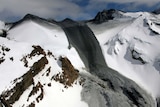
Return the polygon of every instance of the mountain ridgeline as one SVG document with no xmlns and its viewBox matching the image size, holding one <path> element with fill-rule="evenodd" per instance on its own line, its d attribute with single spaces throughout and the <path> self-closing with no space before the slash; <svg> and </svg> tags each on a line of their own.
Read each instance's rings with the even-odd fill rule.
<svg viewBox="0 0 160 107">
<path fill-rule="evenodd" d="M 132 80 L 124 76 L 115 70 L 109 67 L 106 62 L 107 62 L 102 51 L 100 44 L 96 36 L 87 23 L 91 23 L 97 25 L 103 24 L 103 23 L 113 19 L 116 17 L 123 18 L 127 16 L 123 16 L 122 12 L 117 10 L 112 9 L 110 10 L 105 10 L 98 13 L 94 19 L 87 21 L 82 22 L 76 21 L 70 19 L 66 19 L 58 22 L 54 20 L 49 20 L 45 19 L 29 14 L 19 21 L 14 23 L 7 23 L 7 25 L 11 26 L 8 31 L 13 29 L 25 22 L 32 21 L 43 26 L 50 26 L 50 28 L 54 29 L 53 25 L 60 27 L 64 32 L 69 42 L 68 46 L 68 50 L 75 48 L 77 52 L 85 66 L 85 69 L 89 74 L 82 73 L 75 70 L 78 75 L 84 80 L 83 82 L 81 94 L 81 100 L 87 103 L 89 107 L 160 107 L 160 102 L 157 97 L 156 103 L 152 96 Z M 17 92 L 13 97 L 15 98 L 17 97 L 16 101 L 9 101 L 14 99 L 2 98 L 3 95 L 7 95 L 8 93 L 12 93 L 12 91 L 20 91 L 20 88 L 25 89 L 21 91 L 26 91 L 29 86 L 23 88 L 27 82 L 23 79 L 21 84 L 17 84 L 15 89 L 11 89 L 0 93 L 1 96 L 0 101 L 0 107 L 12 107 L 13 102 L 18 101 L 23 92 L 20 92 L 19 96 Z M 44 50 L 40 48 L 41 52 L 36 52 L 36 55 L 40 55 L 37 53 L 42 53 L 46 61 L 43 68 L 35 68 L 35 70 L 39 70 L 34 76 L 38 75 L 38 73 L 42 71 L 49 62 L 47 59 L 50 54 L 45 54 Z M 25 77 L 25 80 L 33 82 L 33 78 L 29 79 L 31 77 Z M 28 107 L 40 107 L 33 103 Z M 38 83 L 40 84 L 40 88 L 43 93 L 43 84 Z M 33 76 L 32 72 L 32 68 L 27 72 Z M 43 61 L 39 60 L 39 63 L 43 64 Z M 63 78 L 63 82 L 59 80 L 63 84 L 65 80 Z M 61 65 L 57 60 L 59 66 Z M 22 76 L 23 78 L 27 73 Z M 70 72 L 69 75 L 73 75 Z M 27 57 L 24 61 L 26 62 Z M 53 104 L 49 107 L 54 106 Z M 31 86 L 32 83 L 28 85 Z M 59 77 L 59 75 L 56 76 Z M 12 102 L 12 104 L 9 103 Z"/>
</svg>

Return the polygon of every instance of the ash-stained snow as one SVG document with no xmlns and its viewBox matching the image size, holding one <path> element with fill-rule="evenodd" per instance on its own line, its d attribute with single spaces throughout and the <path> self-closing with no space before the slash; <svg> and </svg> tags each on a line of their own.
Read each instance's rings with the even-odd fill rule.
<svg viewBox="0 0 160 107">
<path fill-rule="evenodd" d="M 5 23 L 1 21 L 0 22 L 0 35 L 4 34 L 3 33 L 3 29 L 5 28 Z"/>
<path fill-rule="evenodd" d="M 1 21 L 0 22 L 0 29 L 4 29 L 5 27 L 5 23 Z"/>
<path fill-rule="evenodd" d="M 158 24 L 156 24 L 160 18 L 160 17 L 156 16 L 153 15 L 148 13 L 139 12 L 137 13 L 124 13 L 124 15 L 129 16 L 131 16 L 123 20 L 119 19 L 111 20 L 110 21 L 100 24 L 96 25 L 91 23 L 88 23 L 89 27 L 92 29 L 101 45 L 102 50 L 106 60 L 108 66 L 116 70 L 120 73 L 136 82 L 155 97 L 160 96 L 159 92 L 160 88 L 160 79 L 159 68 L 160 42 L 160 34 L 159 36 L 160 28 Z M 158 33 L 152 33 L 154 32 L 152 31 L 156 32 Z"/>
<path fill-rule="evenodd" d="M 122 16 L 114 16 L 114 20 L 107 20 L 103 23 L 99 24 L 92 23 L 91 21 L 87 23 L 87 25 L 75 22 L 67 22 L 67 23 L 75 26 L 62 25 L 63 22 L 54 24 L 50 22 L 37 21 L 37 19 L 31 20 L 25 20 L 19 23 L 15 26 L 8 30 L 4 22 L 0 22 L 0 36 L 3 32 L 3 30 L 7 30 L 7 37 L 0 37 L 0 76 L 1 80 L 0 85 L 0 104 L 8 105 L 7 101 L 14 107 L 26 107 L 30 106 L 41 107 L 47 106 L 48 107 L 112 107 L 153 107 L 157 104 L 152 100 L 152 96 L 156 102 L 156 98 L 160 96 L 159 92 L 160 88 L 160 52 L 159 48 L 160 44 L 160 33 L 159 22 L 160 18 L 159 16 L 143 12 L 133 13 L 126 13 L 120 12 Z M 74 70 L 78 76 L 70 86 L 65 85 L 65 81 L 69 81 L 69 79 L 64 80 L 71 74 L 66 75 L 62 62 L 60 59 L 62 57 L 68 58 L 74 68 Z M 27 89 L 22 88 L 23 92 L 15 92 L 14 90 L 20 91 L 21 86 L 25 81 L 26 83 L 24 87 Z M 18 93 L 21 93 L 17 100 L 13 95 Z M 76 39 L 78 35 L 80 39 Z M 31 75 L 31 79 L 27 77 Z M 122 75 L 126 76 L 127 78 L 123 77 Z M 42 65 L 42 67 L 36 67 Z M 134 82 L 138 84 L 137 86 Z M 15 101 L 11 100 L 15 99 Z"/>
</svg>

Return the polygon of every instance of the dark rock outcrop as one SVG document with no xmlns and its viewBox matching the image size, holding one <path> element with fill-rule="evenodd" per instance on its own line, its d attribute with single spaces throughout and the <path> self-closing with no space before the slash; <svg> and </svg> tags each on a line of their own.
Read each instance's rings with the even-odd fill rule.
<svg viewBox="0 0 160 107">
<path fill-rule="evenodd" d="M 98 12 L 98 13 L 93 20 L 90 21 L 97 24 L 100 24 L 109 20 L 113 20 L 114 18 L 118 16 L 118 17 L 122 17 L 122 13 L 121 15 L 120 11 L 113 9 L 109 9 L 111 10 L 103 10 L 102 12 Z"/>
<path fill-rule="evenodd" d="M 0 37 L 6 37 L 7 35 L 7 30 L 2 29 L 2 32 L 0 33 Z"/>
<path fill-rule="evenodd" d="M 160 14 L 160 8 L 158 9 L 157 9 L 153 11 L 151 12 L 155 14 Z"/>
<path fill-rule="evenodd" d="M 77 79 L 79 76 L 79 74 L 77 70 L 76 70 L 68 59 L 69 58 L 63 57 L 65 58 L 61 57 L 60 56 L 60 60 L 62 64 L 62 69 L 63 71 L 61 75 L 61 73 L 56 75 L 53 77 L 55 81 L 59 81 L 61 83 L 65 85 L 65 87 L 72 86 L 72 84 L 73 84 L 76 79 L 77 81 Z"/>
<path fill-rule="evenodd" d="M 156 99 L 157 103 L 157 107 L 160 107 L 160 98 L 158 98 Z"/>
<path fill-rule="evenodd" d="M 141 56 L 141 53 L 140 53 L 133 49 L 132 51 L 131 49 L 131 54 L 133 59 L 136 60 L 140 61 L 142 64 L 146 64 L 147 62 L 144 60 L 143 59 Z"/>
<path fill-rule="evenodd" d="M 47 61 L 46 57 L 42 57 L 39 61 L 35 62 L 29 71 L 21 77 L 22 79 L 22 81 L 17 83 L 16 84 L 14 88 L 5 92 L 6 93 L 2 93 L 1 98 L 1 102 L 7 107 L 11 107 L 11 106 L 14 102 L 18 101 L 18 100 L 26 89 L 33 84 L 34 84 L 33 78 L 43 69 L 44 69 L 45 65 L 48 64 L 48 59 Z"/>
<path fill-rule="evenodd" d="M 21 77 L 19 79 L 23 79 L 21 81 L 16 83 L 14 87 L 12 89 L 4 91 L 0 96 L 0 99 L 3 104 L 7 107 L 12 107 L 12 103 L 13 104 L 17 101 L 18 101 L 21 96 L 23 93 L 29 86 L 34 85 L 34 81 L 33 78 L 43 70 L 46 65 L 47 63 L 48 65 L 48 61 L 44 53 L 41 53 L 42 56 L 43 54 L 43 57 L 32 65 L 27 73 L 26 73 Z M 33 45 L 34 49 L 31 53 L 30 55 L 34 56 L 35 54 L 40 55 L 40 51 L 41 52 L 43 52 L 41 47 L 39 46 L 34 46 Z M 41 100 L 43 97 L 43 91 L 42 86 L 40 83 L 36 85 L 37 87 L 41 89 L 41 91 L 42 91 L 40 95 L 37 99 L 37 101 Z M 17 79 L 13 81 L 17 82 L 16 81 L 17 80 L 19 80 Z"/>
</svg>

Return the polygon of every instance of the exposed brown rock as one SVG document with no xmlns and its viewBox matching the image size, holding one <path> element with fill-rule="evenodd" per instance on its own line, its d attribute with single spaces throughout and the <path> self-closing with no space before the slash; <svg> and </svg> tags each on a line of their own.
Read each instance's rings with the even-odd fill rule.
<svg viewBox="0 0 160 107">
<path fill-rule="evenodd" d="M 28 107 L 35 107 L 35 103 L 31 103 Z"/>
<path fill-rule="evenodd" d="M 4 104 L 5 107 L 13 107 L 8 103 L 10 102 L 6 101 L 4 96 L 2 95 L 1 94 L 0 99 L 1 103 Z"/>
<path fill-rule="evenodd" d="M 5 92 L 6 93 L 2 93 L 2 97 L 3 101 L 2 103 L 8 105 L 5 107 L 10 107 L 13 103 L 17 101 L 26 89 L 33 84 L 34 84 L 34 82 L 33 77 L 37 75 L 40 71 L 44 69 L 45 65 L 48 64 L 48 61 L 46 57 L 42 57 L 39 61 L 35 62 L 31 68 L 27 73 L 22 76 L 22 78 L 23 78 L 21 82 L 17 83 L 16 84 L 14 88 Z M 41 93 L 40 96 L 36 99 L 38 99 L 38 101 L 42 99 L 43 97 L 43 96 Z M 10 98 L 7 98 L 8 97 Z"/>
<path fill-rule="evenodd" d="M 31 58 L 37 55 L 41 55 L 46 56 L 46 54 L 44 50 L 39 46 L 31 46 L 34 48 L 31 53 L 23 57 L 23 58 L 20 60 L 24 62 L 24 66 L 27 67 L 28 67 L 28 62 L 27 58 Z M 51 55 L 51 52 L 50 53 Z"/>
<path fill-rule="evenodd" d="M 9 48 L 5 46 L 1 46 L 2 51 L 4 51 L 9 52 L 11 50 Z"/>
<path fill-rule="evenodd" d="M 27 56 L 25 56 L 20 60 L 24 62 L 24 66 L 27 67 L 28 67 L 28 65 Z"/>
<path fill-rule="evenodd" d="M 48 86 L 51 87 L 51 83 L 48 83 Z"/>
<path fill-rule="evenodd" d="M 44 69 L 45 65 L 48 64 L 48 61 L 46 57 L 42 57 L 39 61 L 35 62 L 31 68 L 30 71 L 32 71 L 32 72 L 34 76 L 37 75 L 40 71 Z"/>
<path fill-rule="evenodd" d="M 46 76 L 50 76 L 49 75 L 51 71 L 51 67 L 49 67 L 46 72 Z"/>
<path fill-rule="evenodd" d="M 15 59 L 12 57 L 10 57 L 10 60 L 13 61 Z"/>
<path fill-rule="evenodd" d="M 47 54 L 50 58 L 52 56 L 53 57 L 55 56 L 51 53 L 53 52 L 48 51 Z"/>
<path fill-rule="evenodd" d="M 32 97 L 31 96 L 36 94 L 36 93 L 40 90 L 38 89 L 43 90 L 43 87 L 39 81 L 36 86 L 34 86 L 28 97 Z"/>
<path fill-rule="evenodd" d="M 33 50 L 32 51 L 29 56 L 29 58 L 30 58 L 36 55 L 42 55 L 46 56 L 46 54 L 44 50 L 39 46 L 31 46 L 35 49 Z"/>
<path fill-rule="evenodd" d="M 36 101 L 39 103 L 43 98 L 44 97 L 44 93 L 42 89 L 40 95 L 36 98 Z M 43 88 L 42 88 L 43 89 Z"/>
<path fill-rule="evenodd" d="M 61 75 L 60 73 L 56 75 L 53 77 L 55 81 L 59 81 L 61 83 L 65 85 L 65 87 L 69 86 L 73 86 L 71 85 L 73 84 L 76 79 L 77 81 L 77 79 L 79 75 L 79 74 L 76 69 L 74 69 L 73 65 L 71 63 L 68 59 L 69 58 L 63 57 L 65 58 L 61 57 L 60 56 L 60 60 L 62 63 L 62 69 L 63 71 Z"/>
<path fill-rule="evenodd" d="M 37 94 L 37 93 L 40 89 L 41 92 L 40 94 L 36 99 L 37 103 L 38 102 L 43 99 L 43 93 L 44 95 L 43 86 L 39 81 L 35 87 L 34 86 L 28 97 L 27 102 L 31 96 Z"/>
<path fill-rule="evenodd" d="M 0 60 L 0 64 L 4 62 L 5 61 L 4 57 L 1 57 Z"/>
</svg>

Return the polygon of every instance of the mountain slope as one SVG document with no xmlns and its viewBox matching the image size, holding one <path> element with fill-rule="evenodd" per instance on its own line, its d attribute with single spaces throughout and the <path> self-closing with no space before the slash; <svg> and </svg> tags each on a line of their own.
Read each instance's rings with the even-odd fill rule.
<svg viewBox="0 0 160 107">
<path fill-rule="evenodd" d="M 137 82 L 140 86 L 144 88 L 155 97 L 159 97 L 160 81 L 159 72 L 160 70 L 159 61 L 159 57 L 160 53 L 159 50 L 160 42 L 159 44 L 160 38 L 159 32 L 160 30 L 159 25 L 156 23 L 159 23 L 159 15 L 155 15 L 148 13 L 144 13 L 141 12 L 137 13 L 124 13 L 123 15 L 129 18 L 116 18 L 113 20 L 111 20 L 101 24 L 88 23 L 89 26 L 92 30 L 96 36 L 101 45 L 101 47 L 105 56 L 106 61 L 109 66 L 110 67 L 116 70 L 127 77 Z"/>
<path fill-rule="evenodd" d="M 102 54 L 101 49 L 98 42 L 95 37 L 92 31 L 83 23 L 84 24 L 77 23 L 73 21 L 69 20 L 69 22 L 67 19 L 66 24 L 64 21 L 62 24 L 64 30 L 72 46 L 74 46 L 77 50 L 83 61 L 91 74 L 98 76 L 103 82 L 107 83 L 110 88 L 112 91 L 104 92 L 101 90 L 103 93 L 103 97 L 106 96 L 107 96 L 107 102 L 109 102 L 108 98 L 109 99 L 112 99 L 112 104 L 108 104 L 107 106 L 119 106 L 119 102 L 118 104 L 116 100 L 121 101 L 122 105 L 120 106 L 132 106 L 132 104 L 130 105 L 126 105 L 122 103 L 125 102 L 123 99 L 123 98 L 128 97 L 128 100 L 131 100 L 133 104 L 133 105 L 140 106 L 144 107 L 153 105 L 151 103 L 147 104 L 144 103 L 146 102 L 150 102 L 150 98 L 149 100 L 147 97 L 137 85 L 132 81 L 131 81 L 120 75 L 115 71 L 112 69 L 111 69 L 106 65 L 105 60 Z M 121 96 L 118 95 L 113 92 L 113 90 L 117 92 L 122 92 L 124 93 L 122 95 L 119 93 Z M 92 105 L 91 107 L 95 106 L 95 107 L 99 106 L 100 107 L 101 107 L 103 103 L 102 101 L 101 105 Z M 132 94 L 135 94 L 134 96 L 128 94 L 128 91 L 130 94 L 130 90 Z M 134 101 L 129 98 L 133 98 L 134 97 L 137 99 Z M 87 99 L 86 101 L 90 103 L 91 99 Z M 138 93 L 143 93 L 143 95 L 141 94 L 139 97 Z M 98 92 L 94 90 L 96 92 L 91 94 L 93 95 Z M 119 98 L 115 100 L 114 99 L 118 97 L 119 96 Z M 113 93 L 111 97 L 110 94 L 110 93 Z M 73 25 L 75 26 L 70 26 Z M 140 100 L 141 98 L 141 102 Z"/>
<path fill-rule="evenodd" d="M 1 78 L 3 78 L 1 84 L 1 90 L 2 94 L 1 99 L 4 104 L 8 106 L 29 106 L 34 105 L 38 106 L 38 103 L 42 98 L 37 97 L 45 93 L 45 97 L 43 99 L 45 101 L 39 104 L 43 106 L 46 104 L 52 105 L 52 101 L 47 99 L 55 99 L 54 105 L 58 107 L 58 105 L 62 107 L 68 105 L 75 106 L 79 103 L 79 107 L 88 105 L 83 102 L 81 102 L 80 98 L 80 94 L 82 87 L 79 85 L 72 85 L 76 88 L 65 88 L 65 85 L 60 85 L 57 79 L 57 82 L 52 78 L 57 76 L 55 75 L 59 75 L 63 72 L 61 65 L 60 57 L 62 56 L 70 58 L 70 60 L 78 60 L 74 65 L 78 68 L 83 67 L 83 64 L 74 48 L 68 50 L 68 42 L 62 30 L 56 26 L 52 26 L 53 31 L 49 30 L 50 26 L 44 27 L 40 25 L 35 22 L 30 20 L 31 21 L 26 21 L 21 23 L 16 27 L 9 30 L 7 38 L 9 38 L 9 41 L 5 38 L 1 38 L 2 44 L 6 44 L 3 47 L 9 48 L 10 50 L 8 53 L 4 51 L 4 56 L 5 61 L 1 63 L 1 71 L 4 72 Z M 26 81 L 30 81 L 26 87 L 22 91 L 18 88 L 22 84 L 27 84 Z M 72 92 L 74 96 L 74 91 L 75 93 L 76 99 L 67 96 Z M 62 100 L 61 97 L 65 99 L 66 97 L 66 103 L 57 103 Z M 18 99 L 13 99 L 12 93 L 13 95 L 17 94 L 19 96 Z M 30 73 L 36 70 L 37 74 L 32 75 Z M 23 93 L 13 93 L 12 90 L 19 92 L 21 91 Z M 57 95 L 60 95 L 59 100 Z M 55 90 L 53 92 L 48 90 Z M 36 89 L 33 87 L 39 87 Z M 34 95 L 30 95 L 31 92 Z M 65 89 L 67 91 L 64 93 Z M 17 103 L 15 100 L 18 100 Z M 1 54 L 3 55 L 3 51 Z M 10 65 L 10 67 L 6 66 Z M 8 96 L 7 98 L 6 100 L 6 96 Z M 43 86 L 43 90 L 42 87 L 40 87 Z"/>
<path fill-rule="evenodd" d="M 102 24 L 96 23 L 92 20 L 86 23 L 78 22 L 68 19 L 61 22 L 49 21 L 32 15 L 28 15 L 18 22 L 9 25 L 10 27 L 7 32 L 7 37 L 5 38 L 0 37 L 1 45 L 0 59 L 1 79 L 0 85 L 2 86 L 0 89 L 0 106 L 9 107 L 45 107 L 43 106 L 52 107 L 52 106 L 59 107 L 63 107 L 67 106 L 72 107 L 78 106 L 79 107 L 155 107 L 159 107 L 158 101 L 159 93 L 159 67 L 158 63 L 159 47 L 159 37 L 158 16 L 153 16 L 147 13 L 125 13 L 121 12 L 121 17 L 116 16 L 110 20 L 105 20 L 100 23 Z M 152 75 L 155 79 L 151 78 L 147 78 Z M 157 105 L 155 102 L 157 98 Z"/>
</svg>

